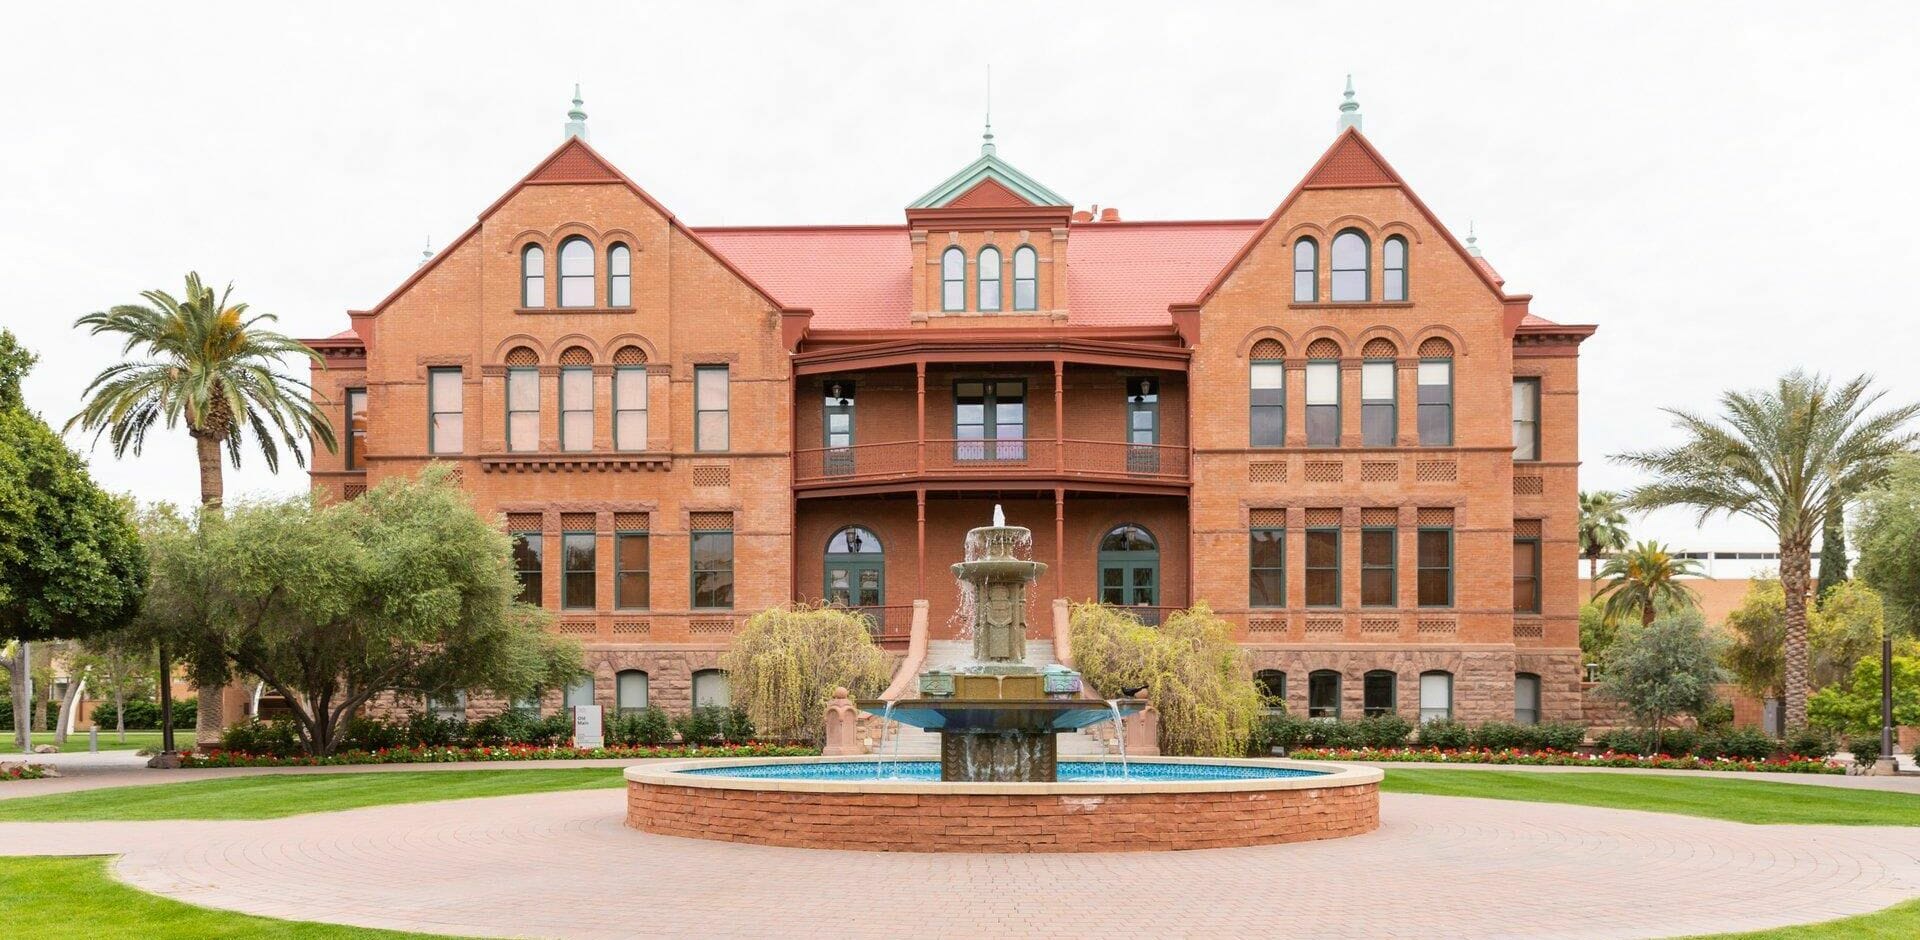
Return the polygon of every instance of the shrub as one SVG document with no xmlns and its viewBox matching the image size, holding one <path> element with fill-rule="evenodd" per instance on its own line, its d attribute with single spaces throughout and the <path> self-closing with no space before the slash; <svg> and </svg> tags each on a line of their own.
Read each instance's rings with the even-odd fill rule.
<svg viewBox="0 0 1920 940">
<path fill-rule="evenodd" d="M 411 716 L 407 721 L 404 736 L 409 743 L 430 747 L 455 745 L 472 740 L 470 727 L 463 718 L 443 718 L 430 712 Z"/>
<path fill-rule="evenodd" d="M 750 724 L 779 739 L 818 741 L 824 733 L 825 707 L 837 685 L 847 687 L 855 698 L 875 696 L 885 688 L 891 676 L 887 655 L 873 643 L 867 619 L 843 608 L 796 606 L 766 609 L 750 617 L 720 661 L 742 713 L 750 719 Z"/>
<path fill-rule="evenodd" d="M 126 726 L 128 730 L 155 730 L 160 728 L 159 705 L 150 699 L 131 698 L 126 701 Z M 173 705 L 175 730 L 195 728 L 197 720 L 197 702 L 194 698 L 175 699 Z M 104 731 L 116 727 L 117 712 L 113 703 L 109 700 L 97 706 L 92 715 L 92 722 Z M 10 712 L 7 719 L 10 723 Z"/>
<path fill-rule="evenodd" d="M 1838 749 L 1838 742 L 1830 729 L 1814 726 L 1791 728 L 1781 742 L 1784 750 L 1790 755 L 1822 758 L 1831 757 Z"/>
<path fill-rule="evenodd" d="M 1500 721 L 1486 721 L 1473 729 L 1473 746 L 1489 750 L 1530 749 L 1532 735 L 1530 729 L 1510 722 Z"/>
<path fill-rule="evenodd" d="M 1364 745 L 1364 737 L 1359 723 L 1334 719 L 1309 719 L 1310 735 L 1309 744 L 1332 748 L 1356 748 Z"/>
<path fill-rule="evenodd" d="M 1159 714 L 1159 745 L 1164 754 L 1188 756 L 1232 756 L 1246 753 L 1253 728 L 1263 714 L 1261 693 L 1252 678 L 1243 650 L 1232 640 L 1232 627 L 1203 604 L 1170 615 L 1158 629 L 1147 626 L 1125 610 L 1084 603 L 1073 608 L 1071 627 L 1075 663 L 1091 687 L 1112 695 L 1123 689 L 1140 688 Z"/>
<path fill-rule="evenodd" d="M 1624 728 L 1614 728 L 1600 734 L 1595 739 L 1596 746 L 1602 751 L 1626 754 L 1642 754 L 1651 751 L 1651 734 L 1638 729 Z"/>
<path fill-rule="evenodd" d="M 1865 733 L 1849 735 L 1846 739 L 1847 749 L 1853 756 L 1856 767 L 1866 767 L 1872 765 L 1880 756 L 1881 737 L 1876 731 L 1870 735 Z"/>
<path fill-rule="evenodd" d="M 472 739 L 478 744 L 500 744 L 533 743 L 537 735 L 537 727 L 540 723 L 538 716 L 524 709 L 511 708 L 481 719 L 470 726 Z"/>
<path fill-rule="evenodd" d="M 1441 719 L 1422 723 L 1417 731 L 1417 742 L 1420 746 L 1444 750 L 1455 750 L 1469 748 L 1473 742 L 1473 729 L 1463 723 L 1450 719 Z"/>
<path fill-rule="evenodd" d="M 1530 728 L 1534 739 L 1533 749 L 1542 750 L 1576 751 L 1583 746 L 1587 738 L 1588 730 L 1585 725 L 1575 722 L 1545 722 Z"/>
<path fill-rule="evenodd" d="M 1720 757 L 1750 760 L 1765 760 L 1781 749 L 1780 742 L 1762 731 L 1752 728 L 1732 728 L 1715 736 L 1715 747 Z"/>
<path fill-rule="evenodd" d="M 1704 732 L 1717 733 L 1731 729 L 1734 718 L 1734 708 L 1732 703 L 1724 699 L 1716 698 L 1698 712 L 1697 717 L 1698 729 Z"/>
<path fill-rule="evenodd" d="M 723 717 L 726 710 L 715 705 L 695 708 L 673 721 L 673 726 L 685 743 L 692 745 L 702 745 L 714 743 L 721 738 Z"/>
<path fill-rule="evenodd" d="M 373 751 L 403 746 L 409 743 L 418 743 L 409 741 L 408 728 L 402 723 L 362 717 L 356 717 L 349 720 L 343 730 L 343 746 L 349 749 Z"/>
<path fill-rule="evenodd" d="M 1275 747 L 1289 750 L 1309 742 L 1312 737 L 1312 723 L 1307 719 L 1284 712 L 1263 715 L 1256 725 L 1250 737 L 1249 752 L 1257 756 L 1269 755 Z"/>
<path fill-rule="evenodd" d="M 1718 661 L 1725 643 L 1717 632 L 1709 630 L 1698 610 L 1689 609 L 1666 613 L 1648 625 L 1628 625 L 1608 650 L 1599 691 L 1625 705 L 1643 727 L 1653 729 L 1658 749 L 1679 754 L 1678 746 L 1664 743 L 1666 719 L 1683 714 L 1701 714 L 1713 700 L 1713 686 L 1726 676 Z"/>
<path fill-rule="evenodd" d="M 652 706 L 629 713 L 616 715 L 608 724 L 607 735 L 609 743 L 619 746 L 634 746 L 639 745 L 656 746 L 671 743 L 675 737 L 671 719 L 662 709 Z"/>
<path fill-rule="evenodd" d="M 740 707 L 734 707 L 725 710 L 720 717 L 720 735 L 727 744 L 743 744 L 754 740 L 756 729 L 747 711 Z"/>
<path fill-rule="evenodd" d="M 263 722 L 254 717 L 230 726 L 222 735 L 221 746 L 223 750 L 275 757 L 287 757 L 302 751 L 297 730 L 290 721 L 282 720 Z"/>
<path fill-rule="evenodd" d="M 1395 748 L 1403 746 L 1414 729 L 1411 722 L 1396 714 L 1384 714 L 1363 718 L 1358 724 L 1358 732 L 1363 746 L 1375 748 Z"/>
</svg>

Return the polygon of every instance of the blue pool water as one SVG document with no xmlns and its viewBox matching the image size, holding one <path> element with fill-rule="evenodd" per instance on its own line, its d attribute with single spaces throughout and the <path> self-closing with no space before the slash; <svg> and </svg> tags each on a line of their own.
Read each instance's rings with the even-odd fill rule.
<svg viewBox="0 0 1920 940">
<path fill-rule="evenodd" d="M 940 778 L 939 762 L 930 760 L 882 761 L 858 761 L 755 765 L 728 767 L 701 767 L 678 771 L 689 775 L 774 780 L 814 780 L 860 782 L 901 781 L 937 782 Z M 1139 782 L 1174 781 L 1260 780 L 1324 775 L 1324 771 L 1276 767 L 1202 764 L 1133 763 L 1126 770 L 1124 779 Z M 1062 762 L 1057 765 L 1058 782 L 1069 783 L 1118 781 L 1124 777 L 1120 762 Z"/>
</svg>

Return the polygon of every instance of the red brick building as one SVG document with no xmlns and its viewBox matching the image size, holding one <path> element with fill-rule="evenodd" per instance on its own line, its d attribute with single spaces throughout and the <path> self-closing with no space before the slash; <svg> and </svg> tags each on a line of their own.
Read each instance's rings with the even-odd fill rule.
<svg viewBox="0 0 1920 940">
<path fill-rule="evenodd" d="M 911 204 L 901 222 L 863 226 L 691 228 L 585 143 L 581 129 L 480 214 L 479 221 L 341 334 L 311 343 L 326 356 L 314 386 L 352 434 L 340 453 L 317 455 L 313 485 L 342 498 L 435 461 L 451 464 L 479 504 L 513 533 L 529 597 L 555 612 L 557 629 L 582 641 L 594 682 L 568 692 L 573 701 L 677 707 L 726 695 L 715 664 L 738 620 L 763 607 L 824 597 L 869 609 L 884 636 L 904 634 L 915 598 L 930 601 L 932 636 L 950 636 L 961 536 L 1003 503 L 1010 521 L 1034 530 L 1034 557 L 1051 565 L 1035 595 L 1136 605 L 1147 618 L 1203 600 L 1235 623 L 1262 676 L 1298 713 L 1358 715 L 1376 710 L 1477 719 L 1579 715 L 1575 520 L 1578 345 L 1594 328 L 1548 322 L 1440 222 L 1359 131 L 1357 117 L 1264 219 L 1143 223 L 1082 211 L 1000 159 L 988 132 L 979 158 Z"/>
</svg>

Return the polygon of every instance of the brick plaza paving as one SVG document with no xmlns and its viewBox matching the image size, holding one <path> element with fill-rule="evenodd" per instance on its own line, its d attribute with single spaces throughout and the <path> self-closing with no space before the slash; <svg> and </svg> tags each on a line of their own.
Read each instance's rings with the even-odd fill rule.
<svg viewBox="0 0 1920 940">
<path fill-rule="evenodd" d="M 1392 937 L 1650 937 L 1757 928 L 1865 913 L 1920 895 L 1920 828 L 1761 826 L 1579 806 L 1385 794 L 1379 832 L 1323 843 L 1185 852 L 1034 856 L 866 853 L 756 847 L 647 835 L 623 827 L 624 790 L 608 789 L 381 807 L 260 822 L 0 823 L 0 855 L 119 854 L 115 874 L 140 888 L 192 903 L 261 915 L 488 936 L 828 936 L 847 937 L 1058 935 L 1129 937 L 1274 934 Z"/>
</svg>

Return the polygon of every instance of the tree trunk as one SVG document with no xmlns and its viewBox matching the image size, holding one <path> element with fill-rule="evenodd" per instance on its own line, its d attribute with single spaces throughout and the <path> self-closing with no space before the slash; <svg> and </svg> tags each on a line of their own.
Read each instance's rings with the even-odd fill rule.
<svg viewBox="0 0 1920 940">
<path fill-rule="evenodd" d="M 14 738 L 17 749 L 24 753 L 32 753 L 29 719 L 32 706 L 30 688 L 30 644 L 21 640 L 17 643 L 14 658 L 8 663 L 14 723 Z"/>
<path fill-rule="evenodd" d="M 1590 554 L 1586 557 L 1589 563 L 1589 602 L 1597 595 L 1598 586 L 1597 577 L 1598 562 L 1599 554 Z"/>
<path fill-rule="evenodd" d="M 174 731 L 171 673 L 171 664 L 166 645 L 163 641 L 158 648 L 158 663 L 159 667 L 158 690 L 160 704 L 162 737 L 162 753 L 171 754 L 176 751 L 176 743 Z M 122 720 L 122 732 L 124 735 L 124 721 Z"/>
<path fill-rule="evenodd" d="M 54 744 L 58 746 L 64 745 L 71 723 L 69 709 L 78 709 L 77 699 L 85 684 L 84 679 L 71 679 L 56 717 Z"/>
<path fill-rule="evenodd" d="M 223 466 L 219 438 L 195 433 L 199 467 L 202 513 L 201 525 L 205 525 L 205 516 L 219 513 L 223 500 Z M 206 750 L 219 744 L 224 730 L 222 688 L 197 688 L 197 712 L 195 744 L 197 750 Z"/>
<path fill-rule="evenodd" d="M 1785 722 L 1788 728 L 1804 727 L 1807 722 L 1807 701 L 1809 693 L 1809 664 L 1807 602 L 1810 561 L 1810 544 L 1783 541 L 1781 545 L 1781 580 L 1785 595 L 1784 604 L 1785 637 L 1784 642 L 1784 673 Z"/>
<path fill-rule="evenodd" d="M 116 708 L 116 731 L 118 743 L 125 744 L 125 706 L 124 689 L 125 683 L 122 671 L 123 667 L 119 660 L 118 654 L 115 654 L 114 665 L 116 677 L 122 677 L 115 682 L 113 692 Z"/>
</svg>

